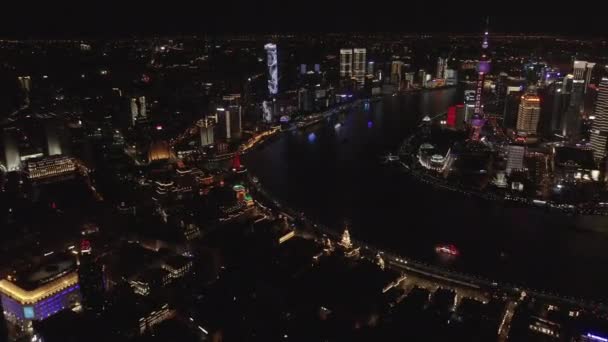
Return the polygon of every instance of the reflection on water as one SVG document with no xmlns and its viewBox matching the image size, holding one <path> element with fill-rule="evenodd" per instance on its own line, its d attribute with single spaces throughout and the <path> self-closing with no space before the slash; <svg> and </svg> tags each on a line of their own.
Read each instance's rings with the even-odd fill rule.
<svg viewBox="0 0 608 342">
<path fill-rule="evenodd" d="M 433 116 L 443 112 L 460 97 L 455 88 L 401 97 L 390 97 L 381 102 L 371 104 L 368 112 L 363 104 L 347 115 L 325 121 L 304 131 L 284 135 L 244 158 L 248 167 L 272 193 L 295 208 L 304 211 L 327 225 L 341 229 L 346 219 L 352 224 L 351 234 L 355 237 L 417 259 L 489 278 L 541 289 L 555 290 L 561 293 L 604 299 L 606 295 L 603 290 L 608 284 L 608 277 L 603 270 L 608 263 L 608 234 L 582 230 L 587 227 L 608 227 L 608 218 L 582 218 L 551 214 L 537 209 L 506 207 L 502 204 L 465 197 L 461 194 L 439 191 L 413 181 L 398 168 L 383 166 L 378 159 L 379 155 L 395 149 L 425 115 Z M 448 242 L 457 246 L 461 254 L 455 258 L 445 258 L 434 252 L 435 245 Z"/>
</svg>

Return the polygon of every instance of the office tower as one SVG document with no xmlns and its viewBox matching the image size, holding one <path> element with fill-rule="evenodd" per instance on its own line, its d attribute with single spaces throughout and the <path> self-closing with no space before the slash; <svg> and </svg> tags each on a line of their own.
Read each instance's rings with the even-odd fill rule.
<svg viewBox="0 0 608 342">
<path fill-rule="evenodd" d="M 240 139 L 242 132 L 242 108 L 240 104 L 240 95 L 237 94 L 233 95 L 224 96 L 223 98 L 226 129 L 226 139 Z"/>
<path fill-rule="evenodd" d="M 17 129 L 13 127 L 4 128 L 2 136 L 4 149 L 5 162 L 5 166 L 8 171 L 16 171 L 20 169 L 21 162 L 20 159 L 20 154 L 17 141 Z"/>
<path fill-rule="evenodd" d="M 574 62 L 573 69 L 573 75 L 575 80 L 584 80 L 585 78 L 585 74 L 587 67 L 587 63 L 588 62 L 584 61 L 575 60 Z"/>
<path fill-rule="evenodd" d="M 312 98 L 311 100 L 312 95 L 310 91 L 309 91 L 305 88 L 300 88 L 298 91 L 298 109 L 304 112 L 308 112 L 312 111 Z"/>
<path fill-rule="evenodd" d="M 47 156 L 62 155 L 62 150 L 60 140 L 58 132 L 58 122 L 53 119 L 49 119 L 44 122 L 45 131 L 47 146 Z"/>
<path fill-rule="evenodd" d="M 603 77 L 600 82 L 598 92 L 597 100 L 594 114 L 595 116 L 591 131 L 590 138 L 591 145 L 594 153 L 594 157 L 599 160 L 606 156 L 606 148 L 608 132 L 608 77 Z"/>
<path fill-rule="evenodd" d="M 365 80 L 366 70 L 366 48 L 354 48 L 353 69 L 353 76 L 359 84 L 363 85 Z"/>
<path fill-rule="evenodd" d="M 316 73 L 320 73 L 321 72 L 320 65 L 321 64 L 314 64 L 314 70 Z"/>
<path fill-rule="evenodd" d="M 267 54 L 268 80 L 268 87 L 269 95 L 272 96 L 276 95 L 278 92 L 278 67 L 277 52 L 277 48 L 276 44 L 269 43 L 265 45 L 265 49 Z"/>
<path fill-rule="evenodd" d="M 585 83 L 585 91 L 583 92 L 587 93 L 587 88 L 588 90 L 591 80 L 592 73 L 593 71 L 594 66 L 595 68 L 596 63 L 592 63 L 590 62 L 586 64 Z"/>
<path fill-rule="evenodd" d="M 564 118 L 568 105 L 570 98 L 570 93 L 562 90 L 562 85 L 556 82 L 551 94 L 552 96 L 551 121 L 551 132 L 557 132 L 562 133 L 562 121 Z"/>
<path fill-rule="evenodd" d="M 391 66 L 391 76 L 390 76 L 392 84 L 399 85 L 401 82 L 401 78 L 403 74 L 403 69 L 404 63 L 401 61 L 392 61 Z"/>
<path fill-rule="evenodd" d="M 301 64 L 299 70 L 300 70 L 300 74 L 302 75 L 306 74 L 307 70 L 307 65 L 305 64 Z"/>
<path fill-rule="evenodd" d="M 444 78 L 445 75 L 446 63 L 447 62 L 445 58 L 439 57 L 438 56 L 437 65 L 437 66 L 435 78 L 440 79 Z"/>
<path fill-rule="evenodd" d="M 142 118 L 146 118 L 147 117 L 146 102 L 145 96 L 140 96 L 139 99 L 139 114 Z"/>
<path fill-rule="evenodd" d="M 97 262 L 91 253 L 91 248 L 88 240 L 83 240 L 81 244 L 81 254 L 79 260 L 78 275 L 80 290 L 82 298 L 82 306 L 85 311 L 97 314 L 101 314 L 104 308 L 104 294 L 105 286 L 104 288 L 103 266 L 97 263 Z"/>
<path fill-rule="evenodd" d="M 585 84 L 583 79 L 572 79 L 571 83 L 570 100 L 562 121 L 562 135 L 569 138 L 574 141 L 576 141 L 580 138 L 582 120 L 581 113 L 584 102 L 584 92 Z"/>
<path fill-rule="evenodd" d="M 487 27 L 483 35 L 482 43 L 481 56 L 478 64 L 477 71 L 478 73 L 477 78 L 474 113 L 471 123 L 472 123 L 472 140 L 479 140 L 481 131 L 481 128 L 485 122 L 482 109 L 483 103 L 482 104 L 483 88 L 486 74 L 488 74 L 490 70 L 490 63 L 488 53 L 488 41 L 489 33 Z M 487 19 L 486 26 L 489 24 Z"/>
<path fill-rule="evenodd" d="M 444 77 L 445 79 L 445 84 L 448 85 L 457 85 L 458 81 L 457 71 L 453 69 L 445 69 Z"/>
<path fill-rule="evenodd" d="M 21 90 L 27 93 L 29 93 L 31 90 L 31 77 L 29 76 L 19 76 L 18 78 L 18 82 Z"/>
<path fill-rule="evenodd" d="M 422 69 L 418 71 L 418 79 L 420 83 L 421 86 L 424 86 L 426 79 L 426 71 L 423 69 Z"/>
<path fill-rule="evenodd" d="M 200 137 L 201 148 L 202 147 L 214 144 L 214 126 L 215 126 L 212 120 L 207 118 L 205 119 L 200 121 L 198 125 L 199 129 Z"/>
<path fill-rule="evenodd" d="M 524 169 L 524 165 L 525 147 L 516 145 L 509 145 L 507 148 L 507 154 L 508 152 L 506 170 L 507 175 L 511 174 L 512 170 L 519 170 Z"/>
<path fill-rule="evenodd" d="M 25 96 L 25 103 L 28 104 L 30 103 L 31 82 L 31 77 L 29 76 L 19 76 L 18 79 L 19 86 L 20 88 L 23 92 Z"/>
<path fill-rule="evenodd" d="M 132 125 L 134 125 L 138 117 L 139 112 L 138 109 L 137 99 L 134 96 L 130 101 L 131 122 Z"/>
<path fill-rule="evenodd" d="M 527 93 L 521 97 L 521 101 L 519 107 L 518 112 L 516 129 L 518 133 L 531 134 L 536 134 L 540 115 L 540 98 L 535 94 Z"/>
<path fill-rule="evenodd" d="M 345 78 L 351 77 L 353 75 L 352 71 L 353 57 L 353 50 L 351 49 L 341 49 L 340 52 L 340 77 Z"/>
</svg>

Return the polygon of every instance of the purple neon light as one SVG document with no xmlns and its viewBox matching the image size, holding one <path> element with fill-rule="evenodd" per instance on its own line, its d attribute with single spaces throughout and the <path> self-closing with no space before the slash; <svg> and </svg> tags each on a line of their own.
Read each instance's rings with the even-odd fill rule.
<svg viewBox="0 0 608 342">
<path fill-rule="evenodd" d="M 608 338 L 603 337 L 599 336 L 589 333 L 587 333 L 587 337 L 595 341 L 608 342 Z"/>
</svg>

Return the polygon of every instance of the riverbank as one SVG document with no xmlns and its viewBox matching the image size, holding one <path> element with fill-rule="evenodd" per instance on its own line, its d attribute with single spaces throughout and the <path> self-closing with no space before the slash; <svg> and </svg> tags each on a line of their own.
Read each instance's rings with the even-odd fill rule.
<svg viewBox="0 0 608 342">
<path fill-rule="evenodd" d="M 542 200 L 536 198 L 519 196 L 513 193 L 502 193 L 486 189 L 476 189 L 455 184 L 446 179 L 436 175 L 431 171 L 422 168 L 418 162 L 416 156 L 417 147 L 412 145 L 412 142 L 419 132 L 416 132 L 405 139 L 398 149 L 398 154 L 402 161 L 403 166 L 410 176 L 419 182 L 424 183 L 435 188 L 462 194 L 469 197 L 475 197 L 484 200 L 491 201 L 523 207 L 531 208 L 561 215 L 599 217 L 606 217 L 608 220 L 608 206 L 597 203 L 574 204 L 566 203 L 560 203 Z M 608 233 L 608 226 L 603 225 L 587 226 L 586 224 L 585 228 L 592 231 Z"/>
</svg>

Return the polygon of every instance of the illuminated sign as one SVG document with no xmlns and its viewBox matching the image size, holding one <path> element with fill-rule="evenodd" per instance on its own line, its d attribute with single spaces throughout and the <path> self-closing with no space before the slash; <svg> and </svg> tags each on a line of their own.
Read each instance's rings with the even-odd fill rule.
<svg viewBox="0 0 608 342">
<path fill-rule="evenodd" d="M 26 306 L 23 308 L 24 314 L 24 318 L 27 319 L 33 319 L 35 316 L 34 312 L 34 308 L 30 306 Z"/>
</svg>

